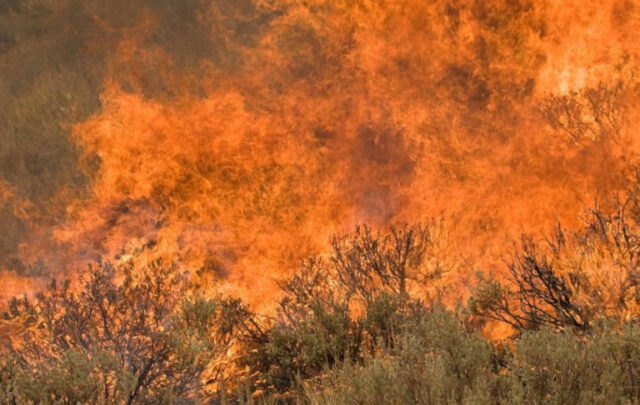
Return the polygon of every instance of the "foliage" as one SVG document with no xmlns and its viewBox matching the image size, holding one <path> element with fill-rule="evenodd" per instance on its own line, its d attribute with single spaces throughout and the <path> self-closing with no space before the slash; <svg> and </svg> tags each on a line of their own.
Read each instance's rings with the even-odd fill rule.
<svg viewBox="0 0 640 405">
<path fill-rule="evenodd" d="M 366 359 L 361 367 L 355 367 L 351 364 L 344 363 L 332 370 L 315 384 L 307 384 L 307 393 L 310 404 L 403 404 L 418 403 L 422 404 L 485 403 L 489 402 L 489 384 L 494 377 L 491 372 L 491 354 L 490 346 L 476 334 L 465 331 L 449 311 L 437 310 L 421 320 L 418 328 L 412 333 L 399 336 L 397 349 L 393 355 L 383 352 Z"/>
<path fill-rule="evenodd" d="M 239 360 L 241 365 L 249 368 L 253 384 L 267 391 L 285 392 L 294 387 L 297 380 L 316 376 L 326 368 L 345 361 L 354 362 L 360 361 L 364 355 L 374 353 L 379 347 L 394 348 L 396 333 L 412 326 L 427 309 L 423 304 L 408 294 L 416 285 L 439 276 L 444 270 L 426 259 L 432 245 L 428 226 L 416 225 L 411 227 L 393 228 L 387 233 L 374 232 L 369 227 L 359 227 L 353 235 L 333 239 L 333 253 L 327 258 L 313 258 L 304 263 L 299 271 L 281 285 L 284 295 L 276 317 L 265 322 L 263 327 L 251 334 L 245 334 L 243 354 Z"/>
<path fill-rule="evenodd" d="M 636 370 L 639 364 L 637 354 L 640 347 L 639 334 L 640 330 L 637 325 L 628 325 L 622 333 L 607 327 L 587 339 L 581 338 L 569 332 L 558 333 L 548 330 L 527 333 L 517 343 L 513 359 L 509 366 L 510 377 L 514 388 L 511 397 L 538 404 L 586 404 L 640 403 L 640 387 Z"/>
<path fill-rule="evenodd" d="M 570 234 L 559 225 L 554 236 L 542 244 L 524 237 L 520 249 L 515 252 L 508 266 L 510 275 L 509 284 L 482 277 L 469 304 L 471 311 L 476 315 L 507 323 L 521 330 L 549 326 L 558 329 L 572 328 L 582 332 L 590 330 L 594 320 L 613 317 L 620 323 L 629 322 L 637 317 L 640 300 L 640 208 L 637 191 L 631 191 L 624 200 L 615 200 L 612 209 L 597 207 L 589 211 L 583 230 Z"/>
<path fill-rule="evenodd" d="M 430 320 L 434 341 L 422 340 L 417 336 L 407 337 L 396 356 L 380 355 L 366 361 L 362 367 L 354 367 L 348 364 L 332 369 L 319 383 L 306 385 L 306 400 L 313 404 L 514 404 L 640 404 L 638 377 L 638 357 L 640 329 L 637 325 L 627 325 L 622 332 L 602 324 L 589 340 L 569 332 L 558 333 L 549 329 L 527 332 L 515 344 L 513 350 L 502 355 L 503 365 L 496 368 L 495 360 L 498 352 L 478 336 L 461 328 L 449 313 L 440 313 Z"/>
<path fill-rule="evenodd" d="M 209 372 L 220 371 L 207 369 L 213 360 L 227 354 L 233 334 L 228 308 L 235 308 L 238 303 L 178 295 L 185 281 L 175 268 L 154 263 L 144 270 L 135 272 L 130 265 L 114 266 L 106 263 L 93 266 L 83 275 L 79 286 L 75 289 L 68 280 L 61 285 L 53 282 L 47 291 L 38 295 L 33 301 L 25 299 L 12 301 L 5 317 L 23 322 L 27 327 L 19 345 L 14 345 L 4 362 L 3 386 L 12 387 L 4 400 L 19 403 L 107 403 L 111 404 L 196 403 L 203 389 L 203 380 Z"/>
<path fill-rule="evenodd" d="M 521 332 L 503 343 L 485 339 L 467 318 L 467 310 L 459 305 L 455 312 L 436 301 L 419 300 L 419 288 L 434 282 L 447 270 L 436 256 L 430 226 L 414 225 L 377 233 L 367 227 L 358 228 L 354 234 L 334 239 L 332 254 L 307 260 L 295 274 L 281 283 L 283 297 L 275 314 L 269 317 L 253 313 L 237 299 L 206 299 L 190 291 L 187 275 L 159 261 L 139 270 L 128 264 L 99 264 L 82 273 L 76 283 L 55 284 L 34 299 L 14 299 L 4 317 L 23 326 L 22 338 L 0 357 L 0 404 L 194 404 L 208 401 L 215 404 L 514 404 L 640 404 L 640 326 L 633 316 L 620 317 L 619 311 L 633 311 L 635 293 L 616 295 L 594 294 L 593 271 L 608 263 L 616 264 L 615 272 L 626 271 L 628 289 L 635 270 L 635 201 L 629 200 L 609 217 L 596 209 L 587 229 L 567 237 L 561 228 L 544 248 L 528 239 L 510 264 L 512 285 L 483 277 L 468 305 L 471 313 L 510 324 Z"/>
</svg>

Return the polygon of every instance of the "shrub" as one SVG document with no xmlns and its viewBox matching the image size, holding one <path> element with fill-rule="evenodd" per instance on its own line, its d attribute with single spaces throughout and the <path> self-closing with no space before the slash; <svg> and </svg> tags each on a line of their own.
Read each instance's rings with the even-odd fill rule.
<svg viewBox="0 0 640 405">
<path fill-rule="evenodd" d="M 559 226 L 554 236 L 542 243 L 524 237 L 520 248 L 514 254 L 508 267 L 510 276 L 509 282 L 505 284 L 493 279 L 481 279 L 469 303 L 471 312 L 482 317 L 507 323 L 520 330 L 550 327 L 560 330 L 570 328 L 580 332 L 590 331 L 593 322 L 599 319 L 615 318 L 620 325 L 638 318 L 640 305 L 640 207 L 637 190 L 630 192 L 624 201 L 615 200 L 611 209 L 597 207 L 589 212 L 584 228 L 572 234 Z"/>
<path fill-rule="evenodd" d="M 392 228 L 388 233 L 377 233 L 366 227 L 358 227 L 354 235 L 333 239 L 333 253 L 326 259 L 314 258 L 303 263 L 301 269 L 281 285 L 285 296 L 275 317 L 267 321 L 262 328 L 248 328 L 255 332 L 245 335 L 240 364 L 248 368 L 253 379 L 252 384 L 265 391 L 287 392 L 295 387 L 297 380 L 311 378 L 340 362 L 360 362 L 365 355 L 371 355 L 381 348 L 391 350 L 395 345 L 395 336 L 414 325 L 427 310 L 423 303 L 412 297 L 411 292 L 418 285 L 438 276 L 444 270 L 439 264 L 435 266 L 429 254 L 432 243 L 428 227 L 417 225 L 412 227 Z"/>
<path fill-rule="evenodd" d="M 586 339 L 569 332 L 557 333 L 550 330 L 527 332 L 517 343 L 513 358 L 508 367 L 512 386 L 511 397 L 514 402 L 518 398 L 524 402 L 536 404 L 623 404 L 640 403 L 640 383 L 637 372 L 640 365 L 638 354 L 640 350 L 640 327 L 629 324 L 621 333 L 607 326 Z"/>
<path fill-rule="evenodd" d="M 134 272 L 132 266 L 103 264 L 92 267 L 84 274 L 78 287 L 73 289 L 68 281 L 59 286 L 54 282 L 49 289 L 32 300 L 12 300 L 6 317 L 23 323 L 27 329 L 19 345 L 14 346 L 3 362 L 2 374 L 5 397 L 17 403 L 59 404 L 102 403 L 106 404 L 195 403 L 204 392 L 203 380 L 213 360 L 225 355 L 231 343 L 233 317 L 230 312 L 241 315 L 236 302 L 181 296 L 179 291 L 185 283 L 177 270 L 154 262 L 148 268 Z"/>
<path fill-rule="evenodd" d="M 311 404 L 429 404 L 490 403 L 490 386 L 494 377 L 491 371 L 491 347 L 480 337 L 463 329 L 450 312 L 443 310 L 437 310 L 422 318 L 416 330 L 411 333 L 398 336 L 398 345 L 393 354 L 383 351 L 365 359 L 361 368 L 345 362 L 329 372 L 314 384 L 306 383 L 306 394 Z"/>
</svg>

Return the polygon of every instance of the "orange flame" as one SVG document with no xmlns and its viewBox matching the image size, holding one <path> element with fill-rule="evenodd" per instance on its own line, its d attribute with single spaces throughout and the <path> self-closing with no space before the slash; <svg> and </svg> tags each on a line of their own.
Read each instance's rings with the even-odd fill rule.
<svg viewBox="0 0 640 405">
<path fill-rule="evenodd" d="M 241 41 L 229 34 L 228 18 L 250 27 L 254 20 L 241 12 L 227 16 L 215 5 L 201 8 L 197 22 L 208 27 L 212 40 L 228 48 L 224 57 L 199 60 L 186 67 L 166 49 L 145 44 L 162 27 L 151 11 L 142 13 L 136 26 L 128 29 L 110 57 L 99 112 L 73 126 L 72 140 L 83 149 L 87 168 L 97 158 L 100 168 L 93 174 L 90 197 L 67 201 L 65 221 L 52 229 L 54 250 L 76 265 L 100 256 L 125 260 L 136 250 L 173 258 L 204 277 L 223 281 L 222 288 L 263 306 L 275 292 L 274 280 L 289 272 L 302 257 L 325 250 L 331 233 L 347 231 L 360 221 L 382 225 L 445 216 L 453 238 L 451 250 L 469 262 L 468 270 L 480 267 L 499 268 L 499 260 L 517 234 L 547 232 L 558 218 L 573 225 L 581 208 L 597 195 L 622 189 L 638 150 L 636 131 L 638 96 L 637 87 L 639 8 L 633 1 L 588 2 L 518 1 L 401 1 L 262 0 L 254 3 L 255 13 L 268 17 L 254 29 L 254 39 Z M 615 130 L 578 141 L 547 121 L 539 108 L 551 96 L 578 96 L 589 89 L 614 87 L 624 84 L 614 95 L 621 123 Z M 580 112 L 584 125 L 601 125 L 586 112 Z M 34 255 L 33 243 L 23 249 L 23 255 Z"/>
</svg>

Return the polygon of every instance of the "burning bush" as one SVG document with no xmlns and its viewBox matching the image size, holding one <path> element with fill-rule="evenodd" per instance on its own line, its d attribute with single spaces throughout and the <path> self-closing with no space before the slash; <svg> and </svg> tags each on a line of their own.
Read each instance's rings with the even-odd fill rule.
<svg viewBox="0 0 640 405">
<path fill-rule="evenodd" d="M 93 266 L 81 275 L 81 280 L 76 287 L 67 281 L 60 285 L 54 282 L 48 290 L 38 295 L 34 300 L 13 299 L 5 316 L 26 326 L 20 343 L 13 346 L 4 358 L 0 377 L 3 388 L 1 403 L 99 403 L 108 404 L 197 403 L 210 379 L 220 372 L 214 361 L 225 356 L 231 344 L 233 318 L 229 309 L 238 307 L 235 301 L 212 300 L 183 293 L 186 281 L 175 267 L 153 263 L 142 271 L 134 271 L 132 266 L 104 264 Z"/>
<path fill-rule="evenodd" d="M 437 277 L 444 271 L 441 263 L 434 265 L 432 252 L 433 242 L 428 226 L 416 225 L 408 227 L 393 228 L 387 233 L 375 232 L 367 227 L 359 227 L 354 234 L 333 240 L 331 254 L 326 258 L 317 257 L 306 261 L 298 272 L 281 284 L 284 296 L 275 317 L 266 320 L 255 333 L 245 335 L 243 350 L 239 362 L 250 369 L 251 383 L 262 390 L 284 392 L 295 386 L 297 380 L 317 376 L 326 368 L 343 361 L 358 362 L 365 356 L 375 353 L 379 347 L 394 348 L 396 334 L 406 329 L 411 329 L 429 310 L 413 293 L 419 291 L 418 286 Z"/>
<path fill-rule="evenodd" d="M 521 247 L 514 255 L 509 265 L 510 283 L 505 284 L 493 279 L 482 279 L 474 296 L 470 301 L 470 309 L 477 315 L 507 323 L 518 329 L 535 329 L 545 326 L 561 329 L 570 328 L 584 332 L 590 330 L 595 319 L 614 318 L 620 323 L 636 320 L 640 309 L 640 211 L 638 191 L 634 190 L 623 200 L 615 199 L 612 209 L 597 207 L 589 211 L 582 230 L 571 233 L 559 226 L 554 236 L 542 244 L 527 237 L 523 238 Z"/>
<path fill-rule="evenodd" d="M 466 309 L 459 298 L 455 312 L 426 293 L 457 263 L 439 258 L 432 225 L 403 226 L 382 232 L 363 226 L 350 235 L 334 238 L 330 255 L 307 259 L 296 273 L 279 284 L 283 294 L 278 309 L 271 315 L 250 312 L 238 299 L 206 299 L 197 294 L 198 286 L 190 283 L 188 274 L 158 260 L 138 269 L 129 261 L 116 265 L 101 263 L 80 274 L 76 282 L 52 283 L 49 289 L 32 299 L 13 299 L 4 317 L 22 326 L 20 339 L 11 344 L 0 362 L 0 402 L 5 403 L 143 404 L 250 403 L 258 398 L 267 403 L 300 404 L 415 404 L 636 403 L 640 400 L 637 357 L 640 346 L 634 294 L 636 201 L 631 193 L 629 199 L 616 203 L 610 216 L 604 209 L 592 210 L 587 228 L 569 237 L 560 229 L 545 249 L 528 239 L 510 265 L 512 284 L 483 279 Z M 482 338 L 469 314 L 504 322 L 522 332 L 513 340 L 500 343 Z M 597 289 L 596 279 L 605 269 L 609 283 L 621 283 L 618 290 L 608 287 L 609 296 Z"/>
</svg>

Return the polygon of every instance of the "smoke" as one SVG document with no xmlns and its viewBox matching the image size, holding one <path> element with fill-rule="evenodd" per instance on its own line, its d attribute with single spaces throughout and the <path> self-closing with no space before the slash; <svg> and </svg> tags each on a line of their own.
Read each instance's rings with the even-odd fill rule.
<svg viewBox="0 0 640 405">
<path fill-rule="evenodd" d="M 637 64 L 638 46 L 632 38 L 640 23 L 639 6 L 631 1 L 596 2 L 508 1 L 332 1 L 328 0 L 182 1 L 42 1 L 10 4 L 0 11 L 0 59 L 5 67 L 0 92 L 5 98 L 0 115 L 11 124 L 1 130 L 0 173 L 5 185 L 1 200 L 0 265 L 27 277 L 50 276 L 101 257 L 113 260 L 141 260 L 166 256 L 195 271 L 202 280 L 261 304 L 274 293 L 274 282 L 307 255 L 325 250 L 329 236 L 363 222 L 379 226 L 445 216 L 452 239 L 450 250 L 474 267 L 494 268 L 517 234 L 547 232 L 557 219 L 574 225 L 580 210 L 597 196 L 623 189 L 636 158 Z M 35 29 L 28 19 L 37 18 L 43 25 Z"/>
</svg>

